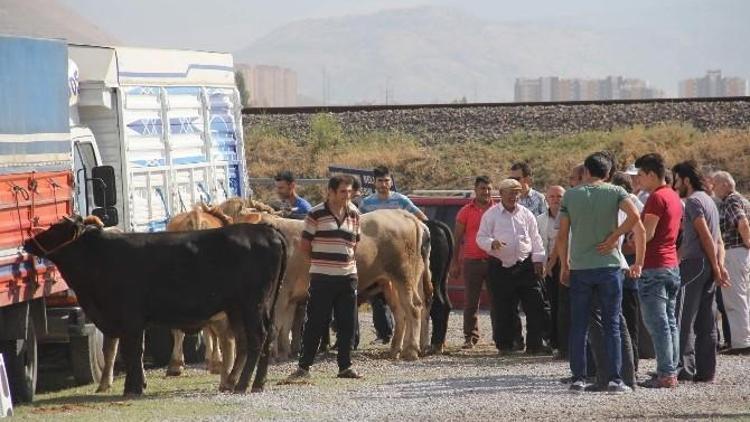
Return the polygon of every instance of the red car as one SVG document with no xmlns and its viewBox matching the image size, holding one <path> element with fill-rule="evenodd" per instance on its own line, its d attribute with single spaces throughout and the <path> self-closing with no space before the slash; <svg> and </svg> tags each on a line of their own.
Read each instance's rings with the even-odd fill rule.
<svg viewBox="0 0 750 422">
<path fill-rule="evenodd" d="M 473 200 L 473 191 L 453 190 L 418 190 L 407 196 L 426 214 L 428 218 L 438 220 L 444 222 L 453 230 L 455 226 L 456 215 L 463 206 Z M 451 302 L 454 309 L 462 309 L 465 303 L 464 290 L 464 282 L 461 277 L 455 278 L 449 277 L 447 285 L 448 294 Z M 489 309 L 489 297 L 485 287 L 480 297 L 480 309 Z M 500 198 L 495 198 L 496 202 Z"/>
</svg>

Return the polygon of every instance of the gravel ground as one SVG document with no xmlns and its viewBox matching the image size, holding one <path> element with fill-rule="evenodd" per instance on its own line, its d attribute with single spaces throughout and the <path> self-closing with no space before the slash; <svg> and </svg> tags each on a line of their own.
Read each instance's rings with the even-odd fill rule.
<svg viewBox="0 0 750 422">
<path fill-rule="evenodd" d="M 649 390 L 641 388 L 630 394 L 618 395 L 595 393 L 572 394 L 558 379 L 569 375 L 568 363 L 547 357 L 527 357 L 522 354 L 499 358 L 487 338 L 490 331 L 489 316 L 484 314 L 480 317 L 481 331 L 485 337 L 472 351 L 462 351 L 461 314 L 454 312 L 451 319 L 446 355 L 424 358 L 417 362 L 390 361 L 385 356 L 388 346 L 371 344 L 373 337 L 371 315 L 365 312 L 360 315 L 364 348 L 354 354 L 355 366 L 366 375 L 363 380 L 340 380 L 335 378 L 336 371 L 335 356 L 329 355 L 314 365 L 311 385 L 283 385 L 278 382 L 295 368 L 294 362 L 274 365 L 270 370 L 270 381 L 265 393 L 257 395 L 238 396 L 221 394 L 209 395 L 213 400 L 241 406 L 241 414 L 216 415 L 215 420 L 237 419 L 292 420 L 390 420 L 399 419 L 422 420 L 506 420 L 531 419 L 538 420 L 628 418 L 663 420 L 729 418 L 750 420 L 750 384 L 747 357 L 720 357 L 716 384 L 685 384 L 674 390 Z M 654 369 L 654 360 L 644 360 L 641 365 L 641 374 Z M 208 397 L 204 392 L 184 396 L 187 401 Z"/>
</svg>

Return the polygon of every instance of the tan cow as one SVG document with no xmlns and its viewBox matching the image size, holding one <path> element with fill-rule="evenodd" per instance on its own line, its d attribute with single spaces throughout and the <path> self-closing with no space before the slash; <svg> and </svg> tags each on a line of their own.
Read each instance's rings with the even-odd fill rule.
<svg viewBox="0 0 750 422">
<path fill-rule="evenodd" d="M 395 329 L 391 344 L 391 356 L 397 359 L 401 357 L 407 360 L 417 359 L 420 351 L 427 347 L 429 340 L 427 334 L 427 321 L 429 314 L 428 300 L 433 296 L 429 268 L 429 233 L 418 219 L 409 213 L 401 210 L 381 210 L 363 215 L 361 220 L 362 234 L 356 253 L 358 277 L 358 290 L 361 295 L 371 295 L 382 291 L 394 314 Z M 296 305 L 306 300 L 309 283 L 309 278 L 298 277 L 296 285 L 281 287 L 288 292 L 284 297 L 280 294 L 276 309 L 277 355 L 282 358 L 288 349 L 289 331 L 293 324 Z M 288 266 L 294 265 L 290 259 Z"/>
</svg>

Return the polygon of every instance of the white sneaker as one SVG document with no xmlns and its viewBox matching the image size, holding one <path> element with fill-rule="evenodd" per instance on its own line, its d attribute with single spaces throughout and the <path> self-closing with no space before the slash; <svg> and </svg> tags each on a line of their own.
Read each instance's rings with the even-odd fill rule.
<svg viewBox="0 0 750 422">
<path fill-rule="evenodd" d="M 571 385 L 569 389 L 571 391 L 576 393 L 580 393 L 584 391 L 585 391 L 586 385 L 586 384 L 585 380 L 575 380 Z"/>
<path fill-rule="evenodd" d="M 608 385 L 607 390 L 609 393 L 617 394 L 622 393 L 628 393 L 632 392 L 632 389 L 621 381 L 616 382 L 614 381 L 610 381 Z"/>
</svg>

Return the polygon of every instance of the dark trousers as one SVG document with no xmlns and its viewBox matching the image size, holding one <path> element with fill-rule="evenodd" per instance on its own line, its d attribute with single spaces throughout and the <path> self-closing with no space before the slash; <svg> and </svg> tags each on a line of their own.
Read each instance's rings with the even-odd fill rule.
<svg viewBox="0 0 750 422">
<path fill-rule="evenodd" d="M 639 328 L 641 324 L 640 302 L 638 294 L 638 291 L 630 288 L 623 288 L 622 307 L 622 314 L 625 320 L 626 325 L 633 351 L 633 363 L 635 371 L 638 372 L 639 354 Z"/>
<path fill-rule="evenodd" d="M 678 295 L 677 302 L 677 316 L 680 332 L 680 356 L 678 368 L 678 376 L 685 380 L 709 380 L 714 378 L 716 366 L 717 331 L 714 317 L 716 304 L 715 299 L 716 289 L 710 265 L 707 259 L 703 258 L 683 260 L 680 264 L 680 272 L 682 283 L 681 291 Z"/>
<path fill-rule="evenodd" d="M 593 301 L 594 302 L 589 323 L 589 345 L 588 356 L 593 358 L 595 368 L 592 372 L 590 362 L 587 358 L 587 375 L 590 376 L 594 373 L 596 374 L 596 384 L 602 388 L 607 386 L 610 376 L 608 370 L 609 357 L 607 352 L 604 335 L 605 332 L 601 310 L 596 296 Z M 629 330 L 628 325 L 624 316 L 620 314 L 621 363 L 621 374 L 623 382 L 630 387 L 635 387 L 637 367 L 636 369 L 635 350 L 631 341 L 633 337 Z"/>
<path fill-rule="evenodd" d="M 546 298 L 549 303 L 549 311 L 550 319 L 548 325 L 549 338 L 551 348 L 559 350 L 562 336 L 559 327 L 559 311 L 560 282 L 559 284 L 560 266 L 558 262 L 552 269 L 552 273 L 545 278 L 545 284 Z M 567 332 L 563 335 L 567 336 Z"/>
<path fill-rule="evenodd" d="M 392 312 L 388 307 L 384 296 L 382 293 L 374 296 L 369 300 L 372 308 L 373 325 L 374 325 L 378 339 L 387 340 L 391 338 L 393 334 L 394 324 L 394 318 Z"/>
<path fill-rule="evenodd" d="M 535 274 L 533 265 L 530 258 L 509 268 L 504 268 L 499 260 L 490 257 L 488 271 L 488 285 L 493 304 L 495 317 L 493 323 L 493 336 L 498 350 L 512 350 L 514 341 L 517 337 L 516 326 L 514 319 L 514 311 L 517 312 L 519 299 L 526 315 L 527 328 L 526 345 L 528 350 L 538 349 L 543 345 L 542 340 L 545 319 L 547 319 L 540 281 Z"/>
<path fill-rule="evenodd" d="M 311 277 L 306 318 L 303 331 L 302 355 L 299 361 L 299 367 L 309 369 L 313 362 L 323 336 L 329 329 L 331 309 L 337 322 L 337 340 L 338 351 L 337 358 L 339 369 L 343 370 L 351 367 L 351 352 L 355 323 L 357 316 L 356 297 L 357 281 L 356 276 L 338 277 L 313 275 Z"/>
<path fill-rule="evenodd" d="M 569 345 L 570 327 L 571 315 L 570 300 L 569 287 L 559 284 L 558 285 L 558 304 L 557 321 L 558 343 L 558 355 L 560 358 L 567 359 L 569 352 Z"/>
<path fill-rule="evenodd" d="M 722 343 L 728 347 L 731 347 L 731 334 L 730 330 L 729 321 L 724 304 L 721 289 L 717 289 L 716 294 L 716 298 L 717 308 L 721 315 L 722 323 L 720 337 L 716 337 L 721 345 Z"/>
<path fill-rule="evenodd" d="M 463 311 L 463 329 L 465 340 L 477 341 L 480 335 L 477 312 L 479 308 L 482 286 L 487 283 L 488 267 L 487 259 L 475 259 L 465 258 L 463 262 L 463 269 L 462 273 L 465 287 L 465 301 Z"/>
</svg>

